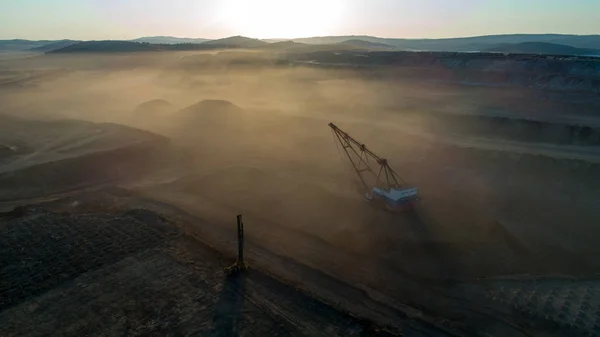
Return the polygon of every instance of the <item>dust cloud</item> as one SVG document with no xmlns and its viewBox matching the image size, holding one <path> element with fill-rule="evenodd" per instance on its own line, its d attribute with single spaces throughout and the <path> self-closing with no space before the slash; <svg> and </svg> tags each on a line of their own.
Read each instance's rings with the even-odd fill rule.
<svg viewBox="0 0 600 337">
<path fill-rule="evenodd" d="M 159 137 L 167 145 L 149 161 L 123 153 L 118 158 L 134 160 L 120 169 L 130 173 L 118 185 L 181 207 L 213 222 L 226 224 L 236 212 L 247 214 L 251 239 L 266 245 L 300 241 L 307 236 L 352 253 L 375 257 L 382 266 L 391 266 L 429 277 L 456 272 L 458 276 L 480 276 L 530 272 L 588 273 L 598 252 L 597 240 L 600 215 L 594 208 L 600 198 L 597 151 L 571 136 L 570 125 L 558 125 L 538 112 L 544 109 L 549 117 L 567 113 L 564 102 L 547 103 L 536 90 L 459 85 L 440 81 L 416 80 L 401 70 L 309 66 L 305 64 L 279 64 L 277 53 L 250 52 L 178 53 L 173 52 L 111 55 L 47 55 L 0 62 L 0 112 L 6 116 L 46 121 L 48 126 L 39 126 L 21 137 L 33 154 L 49 142 L 89 127 L 51 124 L 70 120 L 122 124 L 137 129 L 136 137 Z M 415 213 L 395 215 L 370 207 L 363 199 L 364 192 L 327 126 L 331 121 L 385 158 L 408 184 L 419 187 L 422 199 Z M 48 193 L 62 191 L 58 183 L 47 186 L 40 182 L 57 178 L 46 172 L 41 179 L 20 178 L 19 186 L 31 195 L 38 189 Z M 86 172 L 103 170 L 115 163 L 111 156 L 87 165 Z M 3 162 L 2 182 L 24 165 L 22 157 L 19 165 Z M 307 249 L 302 252 L 286 251 L 302 260 L 321 253 Z M 542 251 L 555 257 L 551 264 L 535 255 Z M 59 131 L 44 140 L 34 140 L 54 128 Z M 28 167 L 27 177 L 39 174 L 39 167 Z M 143 172 L 133 168 L 137 160 L 145 166 Z M 587 256 L 586 261 L 573 266 L 572 262 L 582 256 Z M 68 165 L 79 165 L 73 154 Z"/>
</svg>

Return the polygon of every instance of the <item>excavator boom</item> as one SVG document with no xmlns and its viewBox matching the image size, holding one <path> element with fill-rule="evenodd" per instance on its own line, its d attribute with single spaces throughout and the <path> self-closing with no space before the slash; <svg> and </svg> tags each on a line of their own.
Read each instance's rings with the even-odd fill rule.
<svg viewBox="0 0 600 337">
<path fill-rule="evenodd" d="M 394 210 L 400 210 L 412 207 L 418 199 L 418 189 L 414 188 L 406 188 L 404 182 L 398 175 L 389 165 L 387 159 L 382 158 L 369 149 L 362 143 L 358 141 L 332 123 L 328 124 L 332 130 L 335 138 L 341 145 L 365 189 L 367 200 L 377 199 L 385 202 L 387 207 Z M 373 184 L 369 179 L 375 177 Z"/>
</svg>

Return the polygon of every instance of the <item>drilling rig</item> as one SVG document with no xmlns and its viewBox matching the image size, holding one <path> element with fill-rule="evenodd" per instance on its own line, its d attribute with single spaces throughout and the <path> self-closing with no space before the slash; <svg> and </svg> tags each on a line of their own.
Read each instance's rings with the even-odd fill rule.
<svg viewBox="0 0 600 337">
<path fill-rule="evenodd" d="M 379 203 L 387 209 L 393 211 L 405 211 L 413 208 L 419 199 L 419 193 L 418 188 L 412 187 L 408 187 L 395 171 L 390 167 L 387 160 L 380 157 L 370 150 L 363 144 L 356 140 L 347 133 L 343 131 L 334 124 L 330 122 L 329 126 L 332 130 L 334 135 L 334 139 L 341 144 L 343 150 L 350 161 L 366 192 L 365 197 L 367 201 Z"/>
</svg>

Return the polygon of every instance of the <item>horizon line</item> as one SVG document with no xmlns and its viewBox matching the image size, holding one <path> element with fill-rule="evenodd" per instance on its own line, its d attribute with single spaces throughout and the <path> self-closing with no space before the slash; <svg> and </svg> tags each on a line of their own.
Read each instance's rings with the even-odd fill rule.
<svg viewBox="0 0 600 337">
<path fill-rule="evenodd" d="M 337 35 L 306 36 L 300 37 L 294 37 L 288 38 L 284 37 L 278 38 L 260 38 L 241 35 L 233 35 L 216 38 L 194 37 L 184 37 L 168 35 L 150 35 L 127 39 L 87 39 L 83 40 L 79 39 L 64 38 L 52 39 L 34 39 L 18 37 L 8 38 L 0 38 L 0 40 L 10 41 L 13 40 L 38 41 L 59 41 L 63 40 L 82 41 L 129 41 L 146 38 L 165 38 L 188 39 L 202 39 L 210 41 L 230 38 L 235 37 L 241 37 L 259 40 L 285 40 L 289 41 L 299 39 L 325 38 L 338 37 L 366 37 L 384 39 L 420 40 L 439 40 L 476 38 L 494 36 L 506 36 L 529 35 L 548 35 L 571 36 L 600 36 L 600 33 L 590 34 L 555 33 L 502 33 L 500 34 L 492 34 L 450 37 L 387 37 L 372 35 L 359 34 Z"/>
</svg>

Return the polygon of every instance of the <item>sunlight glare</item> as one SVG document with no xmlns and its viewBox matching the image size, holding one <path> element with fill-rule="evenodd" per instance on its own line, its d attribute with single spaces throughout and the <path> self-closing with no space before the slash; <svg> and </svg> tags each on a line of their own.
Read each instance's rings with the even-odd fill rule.
<svg viewBox="0 0 600 337">
<path fill-rule="evenodd" d="M 257 38 L 290 38 L 328 35 L 334 33 L 343 15 L 343 0 L 307 0 L 294 2 L 277 0 L 225 0 L 221 2 L 220 17 L 223 23 L 242 35 Z"/>
</svg>

